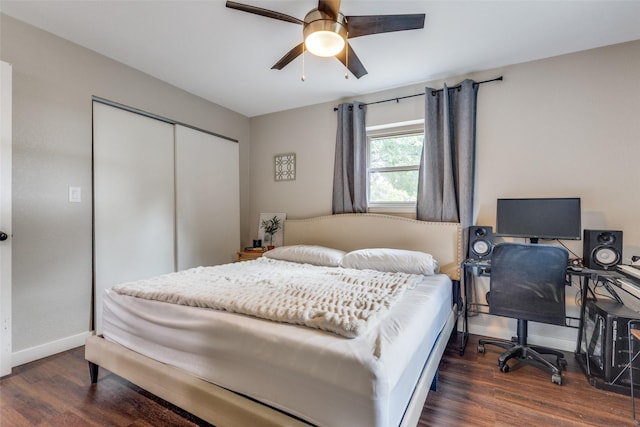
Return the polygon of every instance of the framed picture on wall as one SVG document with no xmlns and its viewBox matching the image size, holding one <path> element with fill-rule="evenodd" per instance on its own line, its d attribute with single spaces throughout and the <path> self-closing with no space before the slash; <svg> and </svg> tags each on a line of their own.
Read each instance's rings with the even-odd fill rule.
<svg viewBox="0 0 640 427">
<path fill-rule="evenodd" d="M 286 213 L 261 213 L 258 228 L 258 239 L 261 239 L 264 247 L 275 246 L 283 246 L 284 222 L 286 218 Z"/>
</svg>

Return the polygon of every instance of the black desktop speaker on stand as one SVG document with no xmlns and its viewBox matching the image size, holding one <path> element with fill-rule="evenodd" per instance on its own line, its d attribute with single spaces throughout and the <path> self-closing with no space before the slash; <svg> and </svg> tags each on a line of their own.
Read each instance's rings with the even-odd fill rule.
<svg viewBox="0 0 640 427">
<path fill-rule="evenodd" d="M 493 248 L 493 232 L 491 226 L 469 226 L 469 249 L 468 258 L 477 260 L 486 259 L 490 259 Z"/>
<path fill-rule="evenodd" d="M 622 262 L 622 249 L 623 235 L 622 231 L 604 230 L 588 230 L 584 229 L 583 252 L 583 263 L 586 268 L 598 270 L 606 270 L 614 268 Z"/>
</svg>

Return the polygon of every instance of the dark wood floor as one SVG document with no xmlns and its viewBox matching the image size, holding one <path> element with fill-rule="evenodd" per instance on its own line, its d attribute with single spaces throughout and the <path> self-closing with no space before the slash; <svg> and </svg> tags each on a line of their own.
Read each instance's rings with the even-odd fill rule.
<svg viewBox="0 0 640 427">
<path fill-rule="evenodd" d="M 589 385 L 572 355 L 567 353 L 568 368 L 563 375 L 563 386 L 551 384 L 550 375 L 532 366 L 525 365 L 508 373 L 501 373 L 497 365 L 498 350 L 488 346 L 485 354 L 478 354 L 476 350 L 478 337 L 472 336 L 464 356 L 459 356 L 457 344 L 451 342 L 441 364 L 438 390 L 429 394 L 419 425 L 443 427 L 452 426 L 633 426 L 629 397 L 597 389 Z M 110 373 L 102 369 L 98 385 L 91 385 L 83 347 L 15 368 L 12 375 L 0 380 L 0 423 L 1 427 L 18 426 L 191 426 L 207 424 Z"/>
<path fill-rule="evenodd" d="M 561 386 L 552 383 L 550 374 L 534 366 L 526 364 L 514 365 L 510 372 L 504 373 L 498 368 L 497 358 L 502 350 L 494 346 L 486 346 L 486 354 L 477 353 L 478 337 L 471 335 L 464 356 L 459 356 L 458 345 L 449 344 L 440 366 L 438 391 L 429 393 L 419 425 L 439 427 L 458 426 L 524 426 L 606 426 L 611 427 L 634 426 L 629 396 L 598 389 L 590 385 L 572 353 L 565 352 L 568 367 L 564 372 Z M 640 399 L 636 399 L 637 409 L 640 417 Z"/>
</svg>

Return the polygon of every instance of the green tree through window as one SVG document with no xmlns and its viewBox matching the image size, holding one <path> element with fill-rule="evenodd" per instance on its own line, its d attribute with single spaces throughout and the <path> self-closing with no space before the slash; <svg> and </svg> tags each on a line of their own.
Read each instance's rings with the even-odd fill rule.
<svg viewBox="0 0 640 427">
<path fill-rule="evenodd" d="M 416 201 L 417 195 L 418 171 L 424 138 L 423 130 L 416 130 L 415 126 L 408 130 L 388 129 L 384 132 L 369 132 L 368 137 L 368 157 L 369 205 L 400 204 L 414 205 Z"/>
</svg>

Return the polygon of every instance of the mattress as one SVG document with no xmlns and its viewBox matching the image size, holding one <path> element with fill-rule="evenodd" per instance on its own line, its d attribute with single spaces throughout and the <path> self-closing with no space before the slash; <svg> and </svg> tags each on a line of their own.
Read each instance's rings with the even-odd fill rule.
<svg viewBox="0 0 640 427">
<path fill-rule="evenodd" d="M 103 332 L 105 338 L 151 358 L 177 367 L 205 380 L 252 398 L 319 426 L 387 426 L 399 424 L 430 351 L 452 310 L 451 282 L 447 275 L 426 276 L 415 288 L 407 290 L 393 306 L 384 320 L 364 335 L 351 339 L 328 332 L 221 311 L 173 304 L 123 295 L 107 290 L 104 297 Z"/>
</svg>

